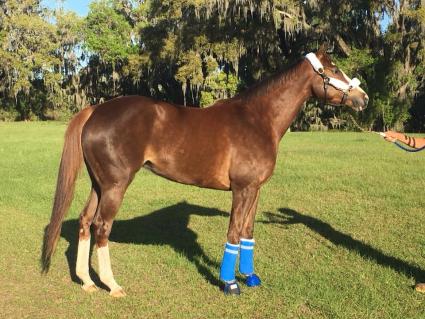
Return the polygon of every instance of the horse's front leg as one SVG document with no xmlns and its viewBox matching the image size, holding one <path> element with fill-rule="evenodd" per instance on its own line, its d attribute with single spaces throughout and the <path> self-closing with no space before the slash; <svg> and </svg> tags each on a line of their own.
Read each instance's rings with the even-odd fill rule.
<svg viewBox="0 0 425 319">
<path fill-rule="evenodd" d="M 246 277 L 246 286 L 251 287 L 259 286 L 261 282 L 260 278 L 255 274 L 254 269 L 254 251 L 255 241 L 253 237 L 255 217 L 257 209 L 257 205 L 259 196 L 259 190 L 258 188 L 256 195 L 255 201 L 245 216 L 242 228 L 240 242 L 240 253 L 239 272 Z"/>
<path fill-rule="evenodd" d="M 221 265 L 220 274 L 220 279 L 225 282 L 224 292 L 227 294 L 240 294 L 240 289 L 235 277 L 235 266 L 239 252 L 241 236 L 244 226 L 245 218 L 256 205 L 258 197 L 258 187 L 247 187 L 242 189 L 235 188 L 232 190 L 233 196 L 232 207 L 228 232 L 227 235 L 227 241 Z"/>
</svg>

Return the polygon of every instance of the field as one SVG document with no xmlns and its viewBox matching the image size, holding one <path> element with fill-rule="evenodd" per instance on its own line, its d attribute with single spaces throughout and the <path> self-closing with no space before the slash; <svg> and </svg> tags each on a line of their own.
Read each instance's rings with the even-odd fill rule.
<svg viewBox="0 0 425 319">
<path fill-rule="evenodd" d="M 48 275 L 40 275 L 39 259 L 43 230 L 49 219 L 65 127 L 64 123 L 40 123 L 0 123 L 0 318 L 332 318 L 425 318 L 425 294 L 416 293 L 412 288 L 416 281 L 425 281 L 425 152 L 412 154 L 403 152 L 371 133 L 288 133 L 281 142 L 279 158 L 273 177 L 262 189 L 256 221 L 256 269 L 263 281 L 263 286 L 251 289 L 242 284 L 243 295 L 236 297 L 227 297 L 220 291 L 218 277 L 219 267 L 226 236 L 231 197 L 229 192 L 209 190 L 172 183 L 142 170 L 129 189 L 112 231 L 110 247 L 113 269 L 117 280 L 129 294 L 126 298 L 112 299 L 104 288 L 90 295 L 82 290 L 74 272 L 77 238 L 77 218 L 90 189 L 85 171 L 79 180 L 73 205 L 63 225 L 62 234 Z M 97 269 L 97 258 L 94 252 L 90 262 L 95 273 Z"/>
</svg>

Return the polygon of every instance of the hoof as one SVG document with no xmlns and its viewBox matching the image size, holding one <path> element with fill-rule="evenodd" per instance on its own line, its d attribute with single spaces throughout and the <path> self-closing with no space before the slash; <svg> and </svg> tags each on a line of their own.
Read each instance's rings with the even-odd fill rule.
<svg viewBox="0 0 425 319">
<path fill-rule="evenodd" d="M 425 283 L 418 283 L 417 285 L 416 283 L 415 290 L 415 291 L 423 293 L 425 293 Z"/>
<path fill-rule="evenodd" d="M 122 288 L 120 287 L 116 288 L 114 290 L 110 291 L 110 296 L 117 298 L 125 297 L 126 295 L 126 294 Z"/>
<path fill-rule="evenodd" d="M 235 281 L 233 282 L 229 282 L 231 283 L 226 282 L 224 288 L 224 293 L 227 295 L 240 295 L 240 288 L 237 282 Z"/>
<path fill-rule="evenodd" d="M 98 289 L 96 285 L 94 284 L 86 284 L 88 285 L 84 285 L 83 284 L 82 289 L 85 291 L 89 293 L 92 293 L 97 291 Z"/>
<path fill-rule="evenodd" d="M 254 287 L 259 286 L 261 285 L 261 281 L 259 277 L 256 274 L 252 274 L 246 277 L 246 285 L 249 287 Z"/>
</svg>

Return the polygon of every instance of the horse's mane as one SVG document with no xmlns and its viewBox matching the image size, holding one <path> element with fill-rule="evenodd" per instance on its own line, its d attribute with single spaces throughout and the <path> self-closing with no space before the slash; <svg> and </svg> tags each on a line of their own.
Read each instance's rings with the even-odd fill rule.
<svg viewBox="0 0 425 319">
<path fill-rule="evenodd" d="M 289 82 L 294 76 L 298 74 L 300 67 L 302 59 L 300 59 L 291 64 L 281 71 L 247 88 L 247 89 L 236 96 L 237 98 L 248 99 L 259 96 L 265 95 L 276 87 L 278 86 L 280 88 L 284 87 L 286 82 Z"/>
</svg>

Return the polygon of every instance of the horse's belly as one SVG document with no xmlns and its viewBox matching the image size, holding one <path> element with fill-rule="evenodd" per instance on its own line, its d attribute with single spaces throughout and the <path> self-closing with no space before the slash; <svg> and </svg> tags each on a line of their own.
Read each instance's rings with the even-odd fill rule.
<svg viewBox="0 0 425 319">
<path fill-rule="evenodd" d="M 230 181 L 228 171 L 224 166 L 216 167 L 207 165 L 203 165 L 203 167 L 196 167 L 186 164 L 175 164 L 168 162 L 154 162 L 147 160 L 143 166 L 154 173 L 165 178 L 179 183 L 197 186 L 205 188 L 209 188 L 223 190 L 230 190 Z"/>
</svg>

